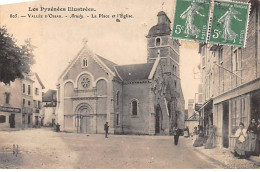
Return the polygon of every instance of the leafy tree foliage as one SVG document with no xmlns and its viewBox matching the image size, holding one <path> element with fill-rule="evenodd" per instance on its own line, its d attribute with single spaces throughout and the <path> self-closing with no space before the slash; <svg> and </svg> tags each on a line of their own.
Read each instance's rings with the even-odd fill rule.
<svg viewBox="0 0 260 172">
<path fill-rule="evenodd" d="M 31 67 L 35 62 L 33 52 L 34 48 L 35 47 L 31 45 L 31 40 L 29 39 L 25 40 L 25 44 L 21 46 L 17 45 L 15 40 L 12 35 L 8 33 L 6 28 L 5 26 L 1 28 L 0 29 L 0 82 L 2 82 L 6 84 L 10 82 L 10 81 L 14 81 L 17 78 L 23 78 L 25 74 L 30 72 L 31 71 Z"/>
</svg>

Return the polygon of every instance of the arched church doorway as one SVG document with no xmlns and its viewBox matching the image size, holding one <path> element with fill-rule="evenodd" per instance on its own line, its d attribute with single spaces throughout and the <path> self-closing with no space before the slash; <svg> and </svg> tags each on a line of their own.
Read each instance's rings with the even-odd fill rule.
<svg viewBox="0 0 260 172">
<path fill-rule="evenodd" d="M 157 134 L 161 133 L 162 121 L 162 111 L 160 105 L 157 105 L 156 109 L 155 122 L 155 134 Z"/>
<path fill-rule="evenodd" d="M 81 133 L 89 133 L 87 134 L 94 133 L 95 131 L 95 129 L 93 129 L 93 115 L 91 115 L 91 108 L 88 104 L 84 104 L 80 106 L 77 111 L 77 131 Z"/>
</svg>

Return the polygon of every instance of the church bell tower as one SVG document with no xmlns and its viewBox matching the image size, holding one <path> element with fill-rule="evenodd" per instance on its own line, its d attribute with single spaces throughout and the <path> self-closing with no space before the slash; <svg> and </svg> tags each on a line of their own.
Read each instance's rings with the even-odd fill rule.
<svg viewBox="0 0 260 172">
<path fill-rule="evenodd" d="M 179 128 L 183 128 L 184 124 L 184 104 L 185 104 L 180 81 L 180 70 L 179 57 L 180 59 L 179 50 L 180 44 L 178 40 L 172 39 L 171 34 L 171 22 L 165 12 L 161 11 L 157 14 L 158 19 L 157 24 L 150 29 L 147 36 L 147 63 L 153 63 L 158 62 L 156 72 L 153 79 L 155 84 L 153 88 L 155 95 L 154 101 L 156 121 L 162 125 L 156 125 L 157 130 L 155 130 L 156 133 L 160 133 L 165 132 L 169 134 L 172 129 L 176 124 Z M 156 112 L 160 109 L 162 114 Z M 163 128 L 162 132 L 158 127 L 159 128 Z"/>
<path fill-rule="evenodd" d="M 161 58 L 161 65 L 163 65 L 164 71 L 164 72 L 171 73 L 179 77 L 179 48 L 180 44 L 178 40 L 175 40 L 171 38 L 171 22 L 165 12 L 161 11 L 157 14 L 158 20 L 157 25 L 153 26 L 149 31 L 148 35 L 146 36 L 147 40 L 147 63 L 154 63 L 157 58 Z"/>
</svg>

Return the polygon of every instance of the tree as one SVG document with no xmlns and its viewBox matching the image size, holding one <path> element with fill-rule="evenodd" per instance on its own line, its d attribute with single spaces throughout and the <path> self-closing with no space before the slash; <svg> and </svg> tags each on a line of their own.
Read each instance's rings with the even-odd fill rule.
<svg viewBox="0 0 260 172">
<path fill-rule="evenodd" d="M 24 74 L 28 74 L 31 70 L 31 66 L 35 63 L 33 52 L 34 48 L 35 47 L 31 45 L 31 41 L 32 40 L 28 39 L 25 40 L 25 44 L 20 47 L 17 45 L 15 40 L 12 35 L 8 33 L 6 28 L 5 26 L 1 28 L 0 29 L 0 82 L 2 82 L 6 84 L 10 82 L 10 81 L 14 81 L 16 78 L 20 78 L 20 79 L 24 78 Z"/>
</svg>

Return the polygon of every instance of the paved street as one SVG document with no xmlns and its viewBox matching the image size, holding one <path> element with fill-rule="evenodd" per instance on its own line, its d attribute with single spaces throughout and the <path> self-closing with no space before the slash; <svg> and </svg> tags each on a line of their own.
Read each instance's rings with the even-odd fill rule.
<svg viewBox="0 0 260 172">
<path fill-rule="evenodd" d="M 70 133 L 56 133 L 49 129 L 44 128 L 40 129 L 34 129 L 18 131 L 4 132 L 0 132 L 0 168 L 125 168 L 123 169 L 132 168 L 209 168 L 222 168 L 205 159 L 197 153 L 193 151 L 193 147 L 186 145 L 186 139 L 180 136 L 180 143 L 177 147 L 173 145 L 172 137 L 168 136 L 148 136 L 110 135 L 108 139 L 105 139 L 103 135 L 89 135 Z M 14 157 L 12 152 L 13 144 L 18 144 L 18 155 Z"/>
</svg>

